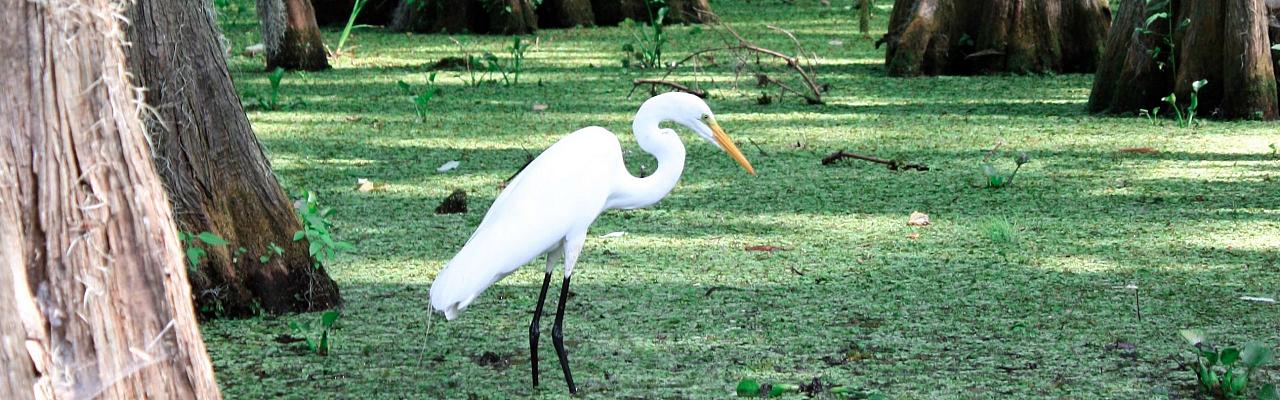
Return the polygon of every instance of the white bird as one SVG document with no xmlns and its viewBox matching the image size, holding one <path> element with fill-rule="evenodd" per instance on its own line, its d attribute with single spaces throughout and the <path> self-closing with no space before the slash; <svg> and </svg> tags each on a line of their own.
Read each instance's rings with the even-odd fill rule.
<svg viewBox="0 0 1280 400">
<path fill-rule="evenodd" d="M 623 153 L 618 138 L 606 129 L 593 126 L 576 131 L 556 142 L 525 167 L 497 197 L 473 235 L 437 276 L 431 286 L 430 298 L 433 308 L 452 320 L 490 286 L 540 255 L 547 255 L 545 277 L 530 327 L 530 345 L 533 386 L 538 387 L 538 343 L 540 318 L 554 267 L 562 258 L 564 263 L 563 279 L 553 329 L 553 341 L 570 393 L 576 393 L 562 341 L 562 327 L 566 298 L 572 273 L 587 236 L 588 228 L 600 214 L 609 209 L 635 209 L 655 204 L 673 189 L 683 172 L 686 152 L 682 142 L 674 130 L 661 128 L 660 123 L 669 121 L 686 127 L 724 151 L 750 174 L 755 175 L 754 168 L 720 127 L 707 104 L 695 95 L 673 92 L 653 97 L 643 103 L 635 117 L 632 127 L 636 139 L 641 148 L 655 157 L 659 164 L 653 174 L 644 178 L 633 177 L 624 166 Z"/>
</svg>

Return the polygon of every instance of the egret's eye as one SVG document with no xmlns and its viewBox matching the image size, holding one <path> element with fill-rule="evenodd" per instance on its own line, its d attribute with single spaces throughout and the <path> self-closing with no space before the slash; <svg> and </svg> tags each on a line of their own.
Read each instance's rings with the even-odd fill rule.
<svg viewBox="0 0 1280 400">
<path fill-rule="evenodd" d="M 701 119 L 702 121 L 706 122 L 710 120 L 710 116 L 707 114 L 702 114 Z"/>
</svg>

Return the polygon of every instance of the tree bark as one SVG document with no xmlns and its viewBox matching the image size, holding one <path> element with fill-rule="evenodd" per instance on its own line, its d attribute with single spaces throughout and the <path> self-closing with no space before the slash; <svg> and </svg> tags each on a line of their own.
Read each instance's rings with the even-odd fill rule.
<svg viewBox="0 0 1280 400">
<path fill-rule="evenodd" d="M 888 33 L 876 43 L 886 45 L 886 65 L 889 76 L 942 75 L 960 75 L 1006 73 L 1094 72 L 1100 58 L 1110 20 L 1110 10 L 1106 0 L 895 0 Z"/>
<path fill-rule="evenodd" d="M 638 21 L 646 22 L 650 21 L 650 10 L 647 10 L 648 6 L 646 0 L 591 0 L 594 15 L 596 16 L 596 24 L 602 26 L 611 26 L 616 25 L 627 19 Z"/>
<path fill-rule="evenodd" d="M 320 32 L 318 28 L 314 10 L 309 0 L 257 0 L 257 12 L 261 21 L 260 25 L 264 43 L 267 49 L 266 54 L 266 70 L 273 70 L 278 67 L 293 70 L 321 70 L 330 68 Z"/>
<path fill-rule="evenodd" d="M 489 22 L 486 11 L 486 4 L 475 0 L 401 0 L 393 12 L 389 29 L 400 32 L 451 33 L 489 33 Z"/>
<path fill-rule="evenodd" d="M 120 21 L 114 11 L 125 5 L 105 0 L 51 1 L 0 0 L 0 65 L 8 71 L 0 79 L 6 92 L 0 101 L 0 179 L 0 359 L 6 374 L 0 380 L 0 396 L 7 399 L 90 398 L 121 399 L 153 398 L 216 399 L 220 396 L 192 308 L 186 273 L 168 201 L 154 167 L 140 118 L 139 100 L 126 75 Z"/>
<path fill-rule="evenodd" d="M 529 0 L 488 0 L 489 33 L 494 33 L 508 35 L 515 35 L 531 33 L 537 30 L 537 18 L 534 6 Z"/>
<path fill-rule="evenodd" d="M 317 24 L 321 26 L 336 25 L 345 25 L 355 4 L 356 0 L 311 0 Z M 400 0 L 368 0 L 356 20 L 356 24 L 379 25 L 388 25 L 394 10 L 401 2 Z"/>
<path fill-rule="evenodd" d="M 645 0 L 542 0 L 535 9 L 531 0 L 418 0 L 411 6 L 408 0 L 401 0 L 391 12 L 388 28 L 394 31 L 408 31 L 432 33 L 524 34 L 534 32 L 538 27 L 563 28 L 578 26 L 605 26 L 616 25 L 626 19 L 648 23 L 656 13 Z M 715 21 L 716 17 L 711 10 L 708 0 L 667 0 L 670 8 L 665 23 L 698 23 Z"/>
<path fill-rule="evenodd" d="M 1197 94 L 1199 105 L 1196 115 L 1230 119 L 1250 118 L 1273 119 L 1277 117 L 1277 76 L 1275 72 L 1275 59 L 1270 49 L 1274 36 L 1269 34 L 1270 14 L 1264 0 L 1243 0 L 1224 2 L 1209 0 L 1171 0 L 1167 8 L 1151 9 L 1146 2 L 1129 2 L 1123 6 L 1107 42 L 1107 48 L 1096 76 L 1088 107 L 1093 112 L 1120 114 L 1170 107 L 1161 100 L 1173 92 L 1179 100 L 1180 108 L 1188 105 L 1194 81 L 1204 80 L 1208 82 Z M 1149 16 L 1166 11 L 1172 18 L 1157 19 L 1147 27 Z M 1173 47 L 1166 44 L 1166 38 L 1172 39 Z"/>
<path fill-rule="evenodd" d="M 666 0 L 670 11 L 668 11 L 666 23 L 700 23 L 713 22 L 718 18 L 712 10 L 708 0 Z"/>
<path fill-rule="evenodd" d="M 323 268 L 314 268 L 306 240 L 293 241 L 294 233 L 303 229 L 287 195 L 283 192 L 245 115 L 219 47 L 217 27 L 207 0 L 138 0 L 128 11 L 128 40 L 133 44 L 128 48 L 129 70 L 140 86 L 147 87 L 145 102 L 154 110 L 144 119 L 154 145 L 155 161 L 167 188 L 180 230 L 193 233 L 212 232 L 227 240 L 227 246 L 202 246 L 208 253 L 191 275 L 198 309 L 204 316 L 250 316 L 259 309 L 272 313 L 328 309 L 341 302 L 338 288 Z M 274 245 L 284 249 L 279 256 L 268 250 Z M 271 258 L 265 265 L 258 259 L 265 254 Z M 237 256 L 234 251 L 242 246 L 248 251 Z"/>
<path fill-rule="evenodd" d="M 590 0 L 543 0 L 537 9 L 538 25 L 545 28 L 568 28 L 576 26 L 593 26 L 596 19 Z"/>
</svg>

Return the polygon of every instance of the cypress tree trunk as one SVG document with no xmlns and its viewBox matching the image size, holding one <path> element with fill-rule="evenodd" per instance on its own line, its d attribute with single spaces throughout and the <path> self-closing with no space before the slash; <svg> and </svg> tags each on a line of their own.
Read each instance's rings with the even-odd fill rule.
<svg viewBox="0 0 1280 400">
<path fill-rule="evenodd" d="M 355 4 L 356 0 L 311 0 L 317 24 L 321 26 L 336 25 L 345 25 Z M 394 10 L 401 2 L 400 0 L 367 0 L 361 12 L 356 19 L 356 24 L 385 25 L 389 24 Z"/>
<path fill-rule="evenodd" d="M 145 101 L 153 110 L 145 119 L 154 147 L 154 159 L 170 197 L 179 229 L 190 233 L 213 232 L 230 243 L 225 246 L 202 246 L 209 252 L 191 275 L 198 309 L 204 316 L 249 316 L 258 309 L 273 313 L 327 309 L 340 303 L 339 289 L 323 268 L 313 268 L 306 241 L 293 241 L 293 234 L 303 228 L 290 201 L 279 185 L 242 108 L 219 47 L 217 27 L 208 0 L 138 0 L 128 11 L 127 19 L 134 22 L 127 30 L 129 71 L 139 85 L 147 88 Z M 274 245 L 285 250 L 279 256 L 268 250 Z M 265 265 L 258 259 L 265 254 L 271 258 Z M 237 256 L 234 251 L 242 246 L 247 252 Z"/>
<path fill-rule="evenodd" d="M 264 43 L 266 47 L 267 70 L 273 70 L 278 67 L 293 70 L 321 70 L 330 68 L 320 32 L 317 25 L 314 11 L 309 0 L 257 0 L 257 12 L 261 20 L 260 25 Z"/>
<path fill-rule="evenodd" d="M 1107 0 L 895 0 L 889 31 L 877 44 L 886 44 L 886 67 L 890 76 L 941 75 L 958 75 L 1000 73 L 1095 72 L 1111 18 Z"/>
<path fill-rule="evenodd" d="M 590 0 L 543 0 L 537 11 L 539 25 L 545 28 L 565 28 L 577 26 L 593 26 L 596 20 Z"/>
<path fill-rule="evenodd" d="M 1108 113 L 1133 113 L 1143 109 L 1170 108 L 1161 100 L 1173 92 L 1183 108 L 1189 103 L 1193 82 L 1205 80 L 1209 83 L 1198 92 L 1199 106 L 1196 115 L 1230 119 L 1243 118 L 1273 119 L 1277 117 L 1277 80 L 1274 57 L 1270 48 L 1274 43 L 1268 31 L 1271 19 L 1265 0 L 1239 0 L 1224 2 L 1209 0 L 1171 0 L 1167 2 L 1128 2 L 1122 8 L 1107 43 L 1107 49 L 1096 77 L 1089 101 L 1089 111 Z M 1166 12 L 1171 18 L 1157 18 L 1148 26 L 1148 17 Z"/>
<path fill-rule="evenodd" d="M 542 0 L 535 9 L 533 0 L 417 0 L 411 5 L 409 0 L 399 0 L 390 13 L 388 28 L 394 31 L 409 31 L 431 33 L 441 33 L 524 34 L 533 32 L 540 27 L 561 28 L 596 25 L 600 26 L 615 25 L 628 18 L 640 22 L 648 22 L 657 10 L 651 10 L 647 0 Z M 669 11 L 665 23 L 697 23 L 714 21 L 717 17 L 711 10 L 708 0 L 668 0 Z"/>
<path fill-rule="evenodd" d="M 712 10 L 708 0 L 667 0 L 667 4 L 669 8 L 667 16 L 667 23 L 697 23 L 714 22 L 717 17 Z"/>
<path fill-rule="evenodd" d="M 0 123 L 0 364 L 5 372 L 0 379 L 0 397 L 7 399 L 68 398 L 137 399 L 141 398 L 218 399 L 220 395 L 192 308 L 186 273 L 169 204 L 155 169 L 139 115 L 138 99 L 126 76 L 120 20 L 115 12 L 125 5 L 105 0 L 0 0 L 0 64 L 7 72 L 1 76 Z"/>
<path fill-rule="evenodd" d="M 389 29 L 401 32 L 450 33 L 489 33 L 489 22 L 487 11 L 487 3 L 475 0 L 401 0 L 393 12 Z"/>
<path fill-rule="evenodd" d="M 528 0 L 489 0 L 488 9 L 490 33 L 494 33 L 508 35 L 533 33 L 537 28 L 537 16 L 533 4 Z"/>
</svg>

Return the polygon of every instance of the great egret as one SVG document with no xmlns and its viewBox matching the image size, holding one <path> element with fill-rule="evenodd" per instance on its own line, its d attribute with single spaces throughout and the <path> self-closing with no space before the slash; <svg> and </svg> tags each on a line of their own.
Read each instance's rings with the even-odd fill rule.
<svg viewBox="0 0 1280 400">
<path fill-rule="evenodd" d="M 564 272 L 552 336 L 569 391 L 576 393 L 562 338 L 563 316 L 571 277 L 590 226 L 601 212 L 611 209 L 631 209 L 649 206 L 664 198 L 676 185 L 684 168 L 686 151 L 675 130 L 660 128 L 659 124 L 668 121 L 687 127 L 725 152 L 751 174 L 755 175 L 754 168 L 720 127 L 710 109 L 702 99 L 689 94 L 673 92 L 653 97 L 643 103 L 633 121 L 632 129 L 639 146 L 658 160 L 657 168 L 651 176 L 637 179 L 626 170 L 618 137 L 604 128 L 590 127 L 573 132 L 548 148 L 521 171 L 497 197 L 477 229 L 459 252 L 450 260 L 431 285 L 430 298 L 433 308 L 452 320 L 491 285 L 540 255 L 546 254 L 546 272 L 530 328 L 530 354 L 533 387 L 537 387 L 539 381 L 537 349 L 542 311 L 555 263 L 563 258 Z"/>
</svg>

